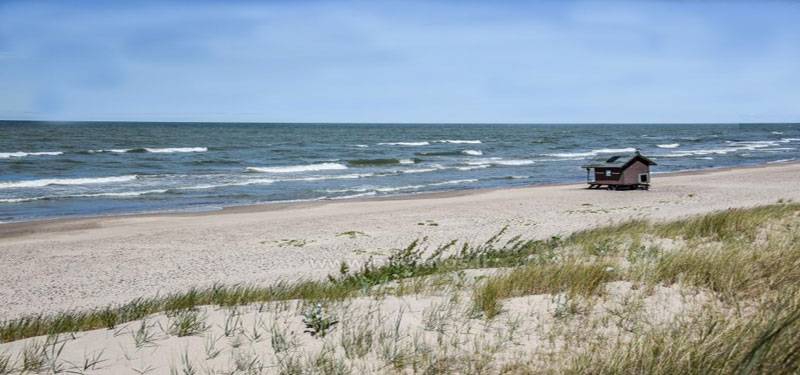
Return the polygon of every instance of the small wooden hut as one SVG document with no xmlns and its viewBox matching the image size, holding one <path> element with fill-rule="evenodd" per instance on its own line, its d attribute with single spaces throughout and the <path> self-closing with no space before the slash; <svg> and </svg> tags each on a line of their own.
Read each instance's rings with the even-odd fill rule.
<svg viewBox="0 0 800 375">
<path fill-rule="evenodd" d="M 650 166 L 657 164 L 637 151 L 634 154 L 605 156 L 592 159 L 582 166 L 587 172 L 587 181 L 590 189 L 597 189 L 606 185 L 609 190 L 626 189 L 649 189 L 650 183 Z"/>
</svg>

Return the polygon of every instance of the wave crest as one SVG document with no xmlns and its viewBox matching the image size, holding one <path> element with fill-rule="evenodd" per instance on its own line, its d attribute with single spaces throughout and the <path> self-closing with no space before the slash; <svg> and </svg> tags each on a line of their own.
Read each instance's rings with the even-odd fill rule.
<svg viewBox="0 0 800 375">
<path fill-rule="evenodd" d="M 430 143 L 426 141 L 422 141 L 420 142 L 386 142 L 378 143 L 378 145 L 399 146 L 423 146 L 430 145 Z"/>
<path fill-rule="evenodd" d="M 91 178 L 56 179 L 46 179 L 32 180 L 18 181 L 0 182 L 0 188 L 21 188 L 42 187 L 52 185 L 78 185 L 99 184 L 123 182 L 131 181 L 136 179 L 137 175 L 128 175 L 124 176 L 107 177 Z"/>
<path fill-rule="evenodd" d="M 377 159 L 357 159 L 346 161 L 350 165 L 358 166 L 365 165 L 381 165 L 404 164 L 412 164 L 416 163 L 420 161 L 420 159 L 408 159 L 386 158 L 381 158 Z"/>
<path fill-rule="evenodd" d="M 52 156 L 63 155 L 63 152 L 58 151 L 52 152 L 27 152 L 17 151 L 19 152 L 14 152 L 0 153 L 0 159 L 11 158 L 20 158 L 28 156 Z"/>
<path fill-rule="evenodd" d="M 435 142 L 441 143 L 462 144 L 480 144 L 483 142 L 480 140 L 440 140 Z"/>
<path fill-rule="evenodd" d="M 598 154 L 609 153 L 635 152 L 637 148 L 629 147 L 630 148 L 606 149 L 599 149 L 593 150 L 586 152 L 577 152 L 569 153 L 571 152 L 561 153 L 548 153 L 543 155 L 547 156 L 563 158 L 581 158 L 597 156 Z"/>
<path fill-rule="evenodd" d="M 200 152 L 204 152 L 208 151 L 208 147 L 180 147 L 178 148 L 145 148 L 123 149 L 105 149 L 89 150 L 88 153 L 181 153 Z"/>
<path fill-rule="evenodd" d="M 269 173 L 294 173 L 311 171 L 334 170 L 341 170 L 349 168 L 343 164 L 335 163 L 321 163 L 319 164 L 289 166 L 269 167 L 250 167 L 246 168 L 247 171 Z"/>
</svg>

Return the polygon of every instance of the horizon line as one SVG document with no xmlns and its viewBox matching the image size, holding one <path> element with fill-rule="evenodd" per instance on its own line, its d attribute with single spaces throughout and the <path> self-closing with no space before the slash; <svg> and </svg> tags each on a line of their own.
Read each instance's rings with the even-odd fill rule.
<svg viewBox="0 0 800 375">
<path fill-rule="evenodd" d="M 259 121 L 205 121 L 133 120 L 41 120 L 19 119 L 0 119 L 0 123 L 9 122 L 52 123 L 68 124 L 75 123 L 124 123 L 147 124 L 169 123 L 180 124 L 253 124 L 276 125 L 800 125 L 800 121 L 734 122 L 474 122 L 355 122 L 325 122 Z"/>
</svg>

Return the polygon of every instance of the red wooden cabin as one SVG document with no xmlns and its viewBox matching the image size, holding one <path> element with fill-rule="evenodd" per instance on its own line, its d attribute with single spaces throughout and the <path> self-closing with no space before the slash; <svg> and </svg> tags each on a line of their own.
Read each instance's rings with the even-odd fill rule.
<svg viewBox="0 0 800 375">
<path fill-rule="evenodd" d="M 609 189 L 635 189 L 642 188 L 646 190 L 649 189 L 650 181 L 650 166 L 656 165 L 656 163 L 642 155 L 637 150 L 635 154 L 606 156 L 596 158 L 591 160 L 586 164 L 581 167 L 587 169 L 587 181 L 590 189 L 605 186 Z"/>
</svg>

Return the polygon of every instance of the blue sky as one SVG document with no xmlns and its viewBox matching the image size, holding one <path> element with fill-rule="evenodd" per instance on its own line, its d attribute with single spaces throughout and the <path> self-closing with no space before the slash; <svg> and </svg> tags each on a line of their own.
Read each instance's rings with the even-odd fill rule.
<svg viewBox="0 0 800 375">
<path fill-rule="evenodd" d="M 800 122 L 800 2 L 552 2 L 390 1 L 386 2 L 248 1 L 192 2 L 0 1 L 0 119 L 174 121 L 540 123 L 579 122 Z"/>
</svg>

